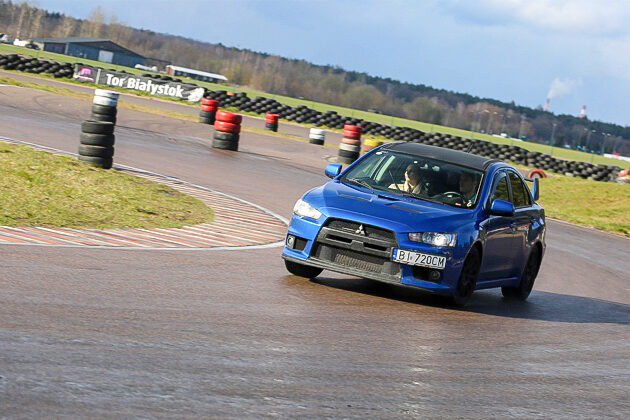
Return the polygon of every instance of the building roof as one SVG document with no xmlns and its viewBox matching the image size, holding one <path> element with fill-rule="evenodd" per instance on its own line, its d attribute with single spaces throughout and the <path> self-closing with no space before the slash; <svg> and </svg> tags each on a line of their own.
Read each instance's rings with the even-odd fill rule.
<svg viewBox="0 0 630 420">
<path fill-rule="evenodd" d="M 388 149 L 421 156 L 475 169 L 480 170 L 486 170 L 490 165 L 498 160 L 464 152 L 441 147 L 410 142 L 399 142 L 386 145 Z"/>
<path fill-rule="evenodd" d="M 32 39 L 32 41 L 45 42 L 68 43 L 88 43 L 97 42 L 112 41 L 108 39 L 99 38 L 85 37 L 69 37 L 65 38 L 40 38 Z"/>
<path fill-rule="evenodd" d="M 198 75 L 226 81 L 228 80 L 225 76 L 218 74 L 200 71 L 198 70 L 182 67 L 173 65 L 169 65 L 170 68 L 175 71 L 179 71 Z"/>
<path fill-rule="evenodd" d="M 32 42 L 47 43 L 70 44 L 107 44 L 107 48 L 115 50 L 119 52 L 123 52 L 144 58 L 144 57 L 120 45 L 109 39 L 98 38 L 84 37 L 69 37 L 67 38 L 39 38 L 31 39 Z"/>
</svg>

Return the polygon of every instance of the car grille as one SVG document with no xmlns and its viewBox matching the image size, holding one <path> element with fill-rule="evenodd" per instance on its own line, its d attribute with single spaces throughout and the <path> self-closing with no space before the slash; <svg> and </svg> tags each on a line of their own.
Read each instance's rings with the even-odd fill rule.
<svg viewBox="0 0 630 420">
<path fill-rule="evenodd" d="M 395 245 L 396 241 L 394 232 L 384 229 L 368 225 L 364 225 L 357 222 L 339 219 L 333 219 L 328 221 L 325 226 L 331 229 L 347 232 L 354 233 L 362 226 L 366 237 L 380 239 L 390 241 Z"/>
<path fill-rule="evenodd" d="M 397 246 L 394 232 L 384 229 L 351 221 L 336 219 L 331 219 L 323 226 L 318 235 L 312 251 L 311 257 L 340 266 L 346 267 L 366 273 L 381 274 L 388 277 L 400 275 L 400 265 L 391 261 L 392 249 Z"/>
</svg>

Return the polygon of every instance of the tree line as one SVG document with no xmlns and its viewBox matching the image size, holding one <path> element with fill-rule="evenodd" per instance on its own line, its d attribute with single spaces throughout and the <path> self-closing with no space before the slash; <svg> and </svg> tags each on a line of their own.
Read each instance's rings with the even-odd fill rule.
<svg viewBox="0 0 630 420">
<path fill-rule="evenodd" d="M 232 84 L 278 94 L 362 110 L 373 110 L 383 114 L 490 134 L 505 133 L 509 136 L 557 146 L 584 147 L 600 152 L 619 152 L 630 155 L 630 127 L 580 118 L 569 115 L 555 115 L 540 108 L 536 109 L 456 92 L 369 75 L 362 72 L 348 71 L 336 66 L 312 64 L 304 60 L 291 59 L 260 52 L 197 41 L 192 39 L 129 27 L 118 20 L 115 15 L 99 7 L 93 10 L 88 19 L 79 19 L 59 13 L 46 11 L 26 2 L 15 3 L 10 0 L 0 0 L 0 31 L 21 39 L 51 37 L 84 37 L 107 38 L 147 58 L 147 65 L 169 63 L 225 75 Z"/>
</svg>

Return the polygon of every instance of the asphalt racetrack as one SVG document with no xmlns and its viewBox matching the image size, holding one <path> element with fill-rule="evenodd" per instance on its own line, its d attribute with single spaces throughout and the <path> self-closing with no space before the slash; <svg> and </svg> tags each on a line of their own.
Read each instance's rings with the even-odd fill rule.
<svg viewBox="0 0 630 420">
<path fill-rule="evenodd" d="M 312 281 L 288 275 L 280 256 L 281 248 L 190 251 L 129 250 L 0 245 L 0 417 L 271 417 L 487 417 L 630 418 L 630 240 L 549 220 L 547 251 L 534 291 L 526 303 L 504 302 L 499 290 L 477 291 L 465 311 L 449 307 L 443 299 L 413 290 L 326 272 Z M 211 150 L 212 129 L 205 125 L 120 108 L 117 126 L 115 162 L 164 174 L 233 195 L 288 217 L 297 198 L 305 191 L 326 181 L 323 169 L 337 149 L 243 131 L 239 153 Z M 90 102 L 30 89 L 0 86 L 0 136 L 76 152 L 80 122 L 90 115 Z M 195 114 L 192 107 L 124 95 L 122 99 Z M 306 138 L 308 128 L 282 124 L 279 131 Z M 247 117 L 245 124 L 262 127 L 265 122 Z"/>
</svg>

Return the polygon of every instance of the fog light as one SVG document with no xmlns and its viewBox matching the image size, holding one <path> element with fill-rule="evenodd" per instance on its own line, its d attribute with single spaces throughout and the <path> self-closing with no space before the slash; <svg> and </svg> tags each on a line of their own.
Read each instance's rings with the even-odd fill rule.
<svg viewBox="0 0 630 420">
<path fill-rule="evenodd" d="M 433 281 L 437 281 L 440 279 L 441 275 L 442 274 L 438 271 L 436 270 L 431 270 L 430 273 L 430 280 Z"/>
<path fill-rule="evenodd" d="M 295 236 L 291 235 L 288 235 L 286 242 L 286 243 L 289 248 L 293 248 L 295 244 Z"/>
</svg>

